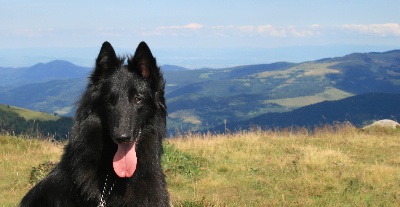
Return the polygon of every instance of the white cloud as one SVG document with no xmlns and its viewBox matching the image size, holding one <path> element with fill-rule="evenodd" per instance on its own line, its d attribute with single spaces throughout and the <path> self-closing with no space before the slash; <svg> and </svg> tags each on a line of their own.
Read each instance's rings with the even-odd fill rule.
<svg viewBox="0 0 400 207">
<path fill-rule="evenodd" d="M 302 38 L 315 36 L 320 34 L 320 30 L 319 32 L 320 26 L 311 25 L 311 26 L 305 28 L 289 27 L 288 28 L 290 34 L 294 37 L 302 37 Z"/>
<path fill-rule="evenodd" d="M 191 29 L 200 29 L 204 27 L 202 24 L 195 23 L 192 23 L 185 25 L 184 28 Z"/>
<path fill-rule="evenodd" d="M 246 25 L 238 26 L 232 25 L 228 25 L 230 26 L 214 26 L 210 29 L 222 36 L 246 35 L 264 35 L 275 36 L 279 37 L 286 36 L 286 32 L 283 30 L 278 29 L 271 25 L 262 25 L 258 26 Z"/>
<path fill-rule="evenodd" d="M 350 41 L 361 36 L 370 35 L 382 37 L 400 36 L 400 24 L 395 23 L 377 24 L 346 24 L 338 26 L 333 26 L 316 24 L 312 24 L 304 26 L 278 26 L 270 24 L 250 25 L 223 25 L 209 26 L 197 23 L 191 23 L 186 25 L 164 26 L 158 27 L 153 29 L 143 30 L 139 33 L 145 36 L 166 36 L 181 37 L 200 36 L 210 38 L 214 37 L 245 38 L 274 38 L 287 39 L 293 41 L 304 39 L 317 39 L 321 40 L 325 38 L 327 42 L 331 42 L 335 39 L 346 40 Z"/>
<path fill-rule="evenodd" d="M 365 34 L 373 34 L 383 36 L 400 36 L 400 24 L 396 23 L 387 23 L 383 24 L 345 24 L 340 27 L 346 30 L 354 31 Z"/>
<path fill-rule="evenodd" d="M 192 34 L 196 31 L 201 30 L 204 26 L 204 25 L 197 23 L 192 23 L 184 25 L 162 26 L 152 29 L 143 30 L 139 33 L 144 36 L 154 36 L 152 35 L 159 36 L 187 36 Z"/>
<path fill-rule="evenodd" d="M 272 36 L 279 37 L 283 37 L 287 35 L 287 33 L 284 29 L 280 28 L 277 28 L 271 25 L 260 25 L 262 26 L 257 26 L 257 32 L 260 34 L 266 34 Z"/>
<path fill-rule="evenodd" d="M 249 33 L 255 32 L 254 31 L 256 27 L 252 26 L 237 26 L 236 29 L 242 32 Z"/>
<path fill-rule="evenodd" d="M 293 27 L 295 26 L 277 27 L 269 24 L 267 25 L 259 25 L 251 26 L 253 25 L 237 26 L 230 25 L 228 26 L 217 26 L 210 28 L 215 31 L 219 34 L 223 36 L 242 35 L 252 35 L 278 37 L 307 37 L 314 36 L 320 34 L 319 29 L 320 31 L 320 25 L 312 25 L 308 27 Z"/>
<path fill-rule="evenodd" d="M 163 26 L 156 28 L 159 30 L 167 30 L 184 29 L 194 29 L 192 30 L 200 29 L 204 27 L 202 24 L 195 23 L 191 23 L 186 25 L 180 26 Z"/>
</svg>

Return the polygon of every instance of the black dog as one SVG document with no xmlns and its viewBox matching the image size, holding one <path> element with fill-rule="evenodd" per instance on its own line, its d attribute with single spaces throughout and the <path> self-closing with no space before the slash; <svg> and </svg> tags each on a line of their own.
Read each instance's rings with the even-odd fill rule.
<svg viewBox="0 0 400 207">
<path fill-rule="evenodd" d="M 169 206 L 169 199 L 165 179 L 160 160 L 163 153 L 162 140 L 166 133 L 166 108 L 164 94 L 165 81 L 148 46 L 144 42 L 140 43 L 133 57 L 128 57 L 127 65 L 124 64 L 125 58 L 117 57 L 113 48 L 110 43 L 104 42 L 96 61 L 96 66 L 89 80 L 87 88 L 79 102 L 72 131 L 72 137 L 65 149 L 60 162 L 46 177 L 29 191 L 22 200 L 20 206 L 33 206 L 37 207 L 52 206 L 80 206 L 84 207 L 97 206 Z"/>
</svg>

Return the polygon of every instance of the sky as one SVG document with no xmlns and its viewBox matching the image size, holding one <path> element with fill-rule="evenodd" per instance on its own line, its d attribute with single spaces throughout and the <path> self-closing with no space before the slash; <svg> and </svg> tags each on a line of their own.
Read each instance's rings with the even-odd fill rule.
<svg viewBox="0 0 400 207">
<path fill-rule="evenodd" d="M 36 61 L 49 61 L 53 59 L 65 59 L 81 65 L 91 65 L 103 41 L 109 41 L 119 53 L 132 53 L 140 41 L 146 41 L 161 64 L 175 64 L 191 68 L 208 67 L 223 67 L 241 64 L 269 63 L 277 61 L 304 61 L 333 56 L 342 56 L 352 52 L 377 52 L 395 49 L 400 49 L 400 1 L 396 0 L 274 0 L 223 0 L 215 1 L 207 0 L 197 1 L 171 0 L 167 1 L 119 0 L 115 1 L 89 0 L 84 1 L 78 0 L 63 1 L 57 0 L 0 0 L 0 66 L 19 66 L 32 64 Z"/>
</svg>

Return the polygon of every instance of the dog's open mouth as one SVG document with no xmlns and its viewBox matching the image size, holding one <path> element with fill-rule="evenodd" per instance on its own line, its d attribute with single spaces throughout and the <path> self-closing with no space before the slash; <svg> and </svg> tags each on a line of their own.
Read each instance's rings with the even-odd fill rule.
<svg viewBox="0 0 400 207">
<path fill-rule="evenodd" d="M 136 142 L 130 142 L 126 143 L 119 143 L 118 145 L 118 149 L 113 159 L 113 167 L 115 172 L 118 176 L 122 178 L 127 177 L 131 177 L 134 173 L 136 169 L 137 162 L 136 149 Z"/>
<path fill-rule="evenodd" d="M 136 169 L 137 164 L 136 147 L 139 137 L 140 139 L 141 132 L 141 130 L 136 140 L 128 142 L 117 143 L 118 147 L 117 151 L 114 156 L 113 161 L 113 167 L 115 172 L 119 177 L 123 178 L 127 177 L 127 178 L 131 177 L 134 173 Z"/>
</svg>

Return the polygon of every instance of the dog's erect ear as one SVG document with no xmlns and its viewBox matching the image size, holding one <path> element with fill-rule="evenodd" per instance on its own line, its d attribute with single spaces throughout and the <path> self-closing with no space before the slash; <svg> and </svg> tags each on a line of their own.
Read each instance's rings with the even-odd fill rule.
<svg viewBox="0 0 400 207">
<path fill-rule="evenodd" d="M 104 42 L 102 45 L 100 52 L 96 60 L 96 67 L 91 77 L 91 81 L 94 83 L 110 75 L 115 69 L 119 64 L 119 59 L 118 59 L 114 50 L 112 46 L 109 42 Z"/>
<path fill-rule="evenodd" d="M 151 52 L 150 49 L 145 42 L 141 42 L 138 46 L 135 53 L 133 57 L 129 59 L 129 62 L 128 62 L 130 70 L 131 70 L 141 76 L 142 78 L 147 79 L 153 77 L 159 73 L 159 69 L 157 66 L 156 61 Z"/>
<path fill-rule="evenodd" d="M 155 92 L 155 101 L 157 104 L 157 106 L 165 111 L 166 110 L 164 93 L 165 85 L 165 81 L 162 73 L 157 65 L 156 60 L 153 56 L 148 46 L 145 42 L 141 42 L 138 46 L 134 55 L 134 56 L 128 59 L 128 66 L 129 70 L 141 77 L 150 84 L 150 86 Z"/>
</svg>

